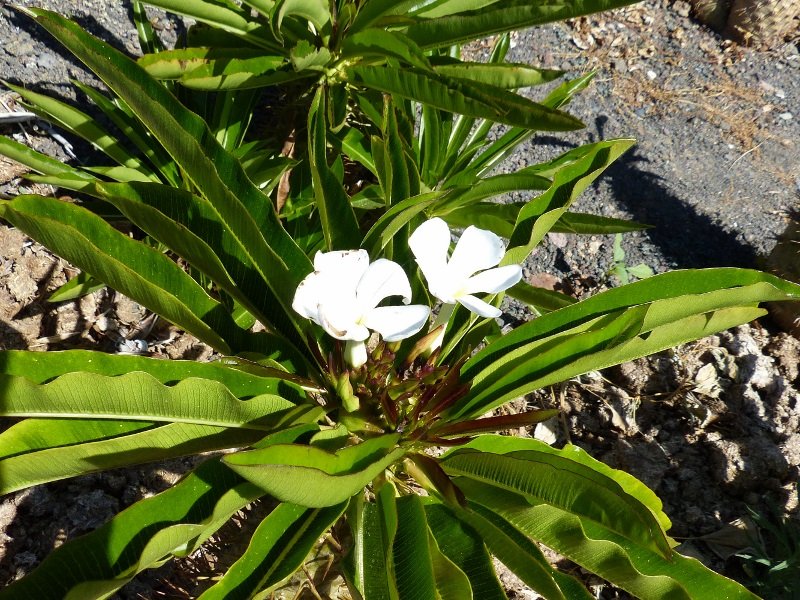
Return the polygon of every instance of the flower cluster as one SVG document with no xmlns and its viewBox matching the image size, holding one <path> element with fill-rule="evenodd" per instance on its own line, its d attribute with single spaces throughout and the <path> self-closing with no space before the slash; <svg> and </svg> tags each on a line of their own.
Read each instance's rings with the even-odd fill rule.
<svg viewBox="0 0 800 600">
<path fill-rule="evenodd" d="M 398 341 L 419 333 L 431 314 L 428 306 L 411 304 L 411 288 L 408 277 L 399 264 L 386 259 L 379 259 L 371 263 L 365 250 L 317 252 L 314 261 L 315 271 L 307 276 L 298 286 L 293 303 L 294 310 L 319 325 L 332 337 L 346 342 L 345 357 L 350 366 L 359 367 L 367 361 L 365 342 L 373 330 L 388 342 Z M 497 317 L 502 313 L 499 309 L 476 297 L 476 293 L 498 293 L 514 285 L 522 278 L 521 265 L 498 266 L 505 253 L 505 243 L 494 233 L 471 226 L 466 228 L 450 256 L 450 229 L 442 219 L 433 218 L 420 225 L 409 238 L 409 246 L 427 282 L 429 291 L 445 305 L 460 304 L 481 317 Z M 379 306 L 385 299 L 392 296 L 401 296 L 404 305 Z M 450 314 L 444 306 L 439 314 Z"/>
</svg>

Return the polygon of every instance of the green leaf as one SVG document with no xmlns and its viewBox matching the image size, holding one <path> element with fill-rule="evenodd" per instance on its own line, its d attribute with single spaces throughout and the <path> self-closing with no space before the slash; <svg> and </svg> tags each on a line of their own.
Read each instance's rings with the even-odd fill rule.
<svg viewBox="0 0 800 600">
<path fill-rule="evenodd" d="M 568 212 L 563 214 L 552 228 L 551 232 L 598 235 L 639 231 L 647 229 L 652 226 L 625 219 L 619 219 L 582 213 Z"/>
<path fill-rule="evenodd" d="M 593 597 L 578 581 L 552 567 L 538 546 L 509 523 L 497 515 L 472 501 L 468 509 L 458 510 L 456 516 L 464 523 L 476 531 L 491 553 L 533 590 L 550 600 L 588 600 Z M 481 484 L 474 481 L 468 481 L 471 490 Z"/>
<path fill-rule="evenodd" d="M 648 599 L 676 599 L 717 598 L 754 600 L 758 598 L 738 584 L 706 568 L 698 561 L 673 552 L 668 559 L 595 523 L 546 504 L 537 504 L 518 495 L 470 480 L 461 483 L 476 511 L 485 516 L 500 517 L 531 538 L 540 542 L 637 597 Z"/>
<path fill-rule="evenodd" d="M 263 50 L 246 48 L 188 47 L 163 51 L 156 54 L 146 54 L 138 59 L 137 63 L 142 67 L 152 76 L 158 79 L 179 79 L 198 68 L 207 65 L 214 65 L 222 69 L 232 64 L 247 65 L 252 72 L 265 72 L 279 68 L 287 63 L 284 57 L 265 54 Z"/>
<path fill-rule="evenodd" d="M 162 564 L 170 554 L 185 556 L 193 551 L 236 512 L 264 493 L 252 484 L 240 478 L 215 460 L 205 463 L 169 490 L 138 502 L 96 530 L 56 548 L 32 573 L 0 590 L 0 599 L 35 598 L 39 600 L 60 600 L 69 597 L 75 600 L 109 594 L 131 580 L 139 571 Z"/>
<path fill-rule="evenodd" d="M 25 377 L 2 374 L 0 378 L 0 415 L 13 417 L 88 418 L 120 420 L 177 422 L 224 427 L 238 427 L 267 430 L 272 428 L 271 415 L 295 407 L 293 403 L 276 395 L 264 394 L 246 401 L 239 400 L 221 383 L 199 378 L 187 378 L 172 386 L 164 386 L 148 373 L 134 372 L 112 377 L 84 372 L 75 372 L 63 375 L 46 384 L 35 384 Z"/>
<path fill-rule="evenodd" d="M 533 307 L 540 312 L 548 312 L 569 306 L 578 302 L 575 298 L 559 292 L 532 286 L 524 282 L 520 282 L 506 290 L 506 294 L 516 299 Z"/>
<path fill-rule="evenodd" d="M 398 597 L 395 582 L 393 552 L 392 548 L 398 525 L 395 492 L 393 484 L 385 483 L 376 492 L 375 502 L 365 502 L 362 495 L 357 495 L 351 500 L 347 514 L 347 521 L 353 537 L 353 544 L 343 563 L 345 575 L 350 586 L 358 591 L 365 600 L 392 600 Z"/>
<path fill-rule="evenodd" d="M 510 90 L 540 85 L 554 80 L 563 75 L 563 71 L 535 68 L 525 64 L 506 63 L 492 64 L 473 62 L 457 62 L 433 65 L 434 70 L 441 75 L 458 79 L 464 79 L 498 88 Z"/>
<path fill-rule="evenodd" d="M 565 82 L 550 92 L 546 98 L 541 103 L 552 108 L 559 108 L 570 102 L 575 95 L 586 89 L 595 76 L 596 72 L 590 72 Z"/>
<path fill-rule="evenodd" d="M 419 3 L 413 0 L 371 0 L 362 6 L 358 12 L 350 30 L 352 34 L 372 25 L 378 21 L 384 16 L 391 15 L 405 14 L 412 10 Z M 380 23 L 377 25 L 381 26 L 384 24 Z"/>
<path fill-rule="evenodd" d="M 462 378 L 472 382 L 472 387 L 452 413 L 461 416 L 476 416 L 510 398 L 591 370 L 602 368 L 684 343 L 751 320 L 763 314 L 763 310 L 754 307 L 760 302 L 786 300 L 800 297 L 800 286 L 757 271 L 734 269 L 709 269 L 694 271 L 676 271 L 656 276 L 599 294 L 589 299 L 539 317 L 488 345 L 469 360 L 462 369 Z"/>
<path fill-rule="evenodd" d="M 225 4 L 203 0 L 147 0 L 147 4 L 159 7 L 167 11 L 192 18 L 232 34 L 250 43 L 263 48 L 274 50 L 279 50 L 280 46 L 271 34 L 269 27 L 262 25 L 250 18 L 248 12 L 242 9 L 234 10 L 235 5 L 229 2 Z"/>
<path fill-rule="evenodd" d="M 398 69 L 387 66 L 378 67 L 354 66 L 345 70 L 346 78 L 351 85 L 358 85 L 407 98 L 447 111 L 474 117 L 491 119 L 497 122 L 544 131 L 568 131 L 583 128 L 583 124 L 574 117 L 533 102 L 515 94 L 498 88 L 487 89 L 465 81 L 450 79 L 424 71 L 409 69 Z"/>
<path fill-rule="evenodd" d="M 245 294 L 237 288 L 219 257 L 201 236 L 190 230 L 181 223 L 181 219 L 172 219 L 170 215 L 162 213 L 159 208 L 171 200 L 173 205 L 180 204 L 204 204 L 200 198 L 183 199 L 176 196 L 186 196 L 189 192 L 183 192 L 167 186 L 155 185 L 104 184 L 100 183 L 90 193 L 109 202 L 119 209 L 124 215 L 154 239 L 162 243 L 200 271 L 206 274 L 215 283 L 249 308 L 254 307 Z M 209 223 L 206 228 L 209 232 L 213 229 Z M 214 212 L 207 209 L 206 214 Z"/>
<path fill-rule="evenodd" d="M 333 453 L 311 446 L 297 445 L 276 445 L 261 449 L 228 455 L 223 459 L 226 465 L 257 485 L 279 500 L 309 507 L 324 507 L 340 503 L 354 495 L 390 465 L 400 459 L 406 450 L 395 445 L 400 436 L 393 434 L 376 437 Z"/>
<path fill-rule="evenodd" d="M 396 204 L 386 211 L 372 227 L 364 238 L 362 247 L 369 249 L 372 255 L 378 255 L 392 240 L 399 231 L 437 201 L 445 193 L 437 191 L 419 194 Z"/>
<path fill-rule="evenodd" d="M 220 287 L 243 305 L 263 323 L 290 337 L 292 332 L 291 325 L 281 319 L 281 312 L 276 309 L 273 296 L 264 293 L 263 280 L 250 261 L 241 241 L 219 220 L 212 204 L 203 198 L 189 192 L 158 184 L 135 182 L 124 184 L 101 183 L 93 184 L 79 184 L 83 192 L 94 195 L 114 205 L 127 217 L 155 239 L 159 240 L 199 270 L 207 275 Z M 281 346 L 276 339 L 275 350 Z"/>
<path fill-rule="evenodd" d="M 427 522 L 433 536 L 436 540 L 440 551 L 457 566 L 460 571 L 467 575 L 472 589 L 472 598 L 483 600 L 505 600 L 507 597 L 497 577 L 489 555 L 480 536 L 470 527 L 453 516 L 449 510 L 439 503 L 427 502 L 425 508 Z"/>
<path fill-rule="evenodd" d="M 395 574 L 399 600 L 437 600 L 437 584 L 429 539 L 429 534 L 422 500 L 416 495 L 401 496 L 396 500 L 398 528 L 392 546 Z M 462 596 L 468 599 L 471 595 Z"/>
<path fill-rule="evenodd" d="M 257 372 L 238 370 L 234 365 L 228 366 L 224 359 L 216 362 L 201 362 L 190 360 L 166 360 L 148 357 L 117 355 L 94 351 L 76 350 L 40 352 L 11 350 L 0 352 L 0 372 L 6 375 L 24 377 L 35 383 L 43 383 L 67 373 L 78 371 L 108 376 L 122 375 L 134 371 L 146 372 L 162 384 L 171 384 L 186 378 L 198 378 L 221 382 L 236 398 L 247 398 L 264 394 L 279 394 L 296 404 L 305 400 L 304 395 L 286 381 L 289 376 L 279 371 L 262 368 Z"/>
<path fill-rule="evenodd" d="M 642 279 L 653 276 L 654 272 L 651 267 L 645 264 L 640 264 L 631 267 L 627 267 L 627 272 L 637 278 Z"/>
<path fill-rule="evenodd" d="M 484 180 L 475 185 L 473 189 L 462 195 L 456 192 L 451 199 L 444 203 L 445 207 L 436 207 L 432 214 L 444 218 L 451 227 L 465 227 L 472 225 L 489 230 L 502 237 L 510 238 L 513 234 L 515 224 L 522 209 L 530 202 L 536 202 L 535 198 L 527 202 L 504 203 L 486 202 L 470 203 L 478 193 L 482 193 L 487 190 L 482 185 Z M 636 231 L 646 229 L 650 226 L 627 220 L 602 217 L 588 214 L 564 212 L 550 228 L 548 232 L 601 235 L 605 234 Z"/>
<path fill-rule="evenodd" d="M 613 162 L 633 145 L 633 140 L 610 140 L 584 147 L 587 153 L 583 158 L 557 171 L 550 188 L 525 206 L 519 212 L 502 265 L 523 263 L 533 249 L 564 214 L 572 202 Z"/>
<path fill-rule="evenodd" d="M 368 169 L 371 173 L 376 174 L 376 169 L 366 135 L 358 129 L 354 127 L 346 126 L 336 134 L 331 134 L 329 141 L 338 149 L 345 154 L 351 159 L 359 163 Z"/>
<path fill-rule="evenodd" d="M 0 154 L 18 162 L 40 173 L 51 175 L 58 175 L 73 176 L 76 178 L 84 179 L 88 182 L 94 179 L 91 175 L 67 165 L 59 161 L 34 150 L 6 136 L 0 136 Z"/>
<path fill-rule="evenodd" d="M 216 90 L 249 89 L 284 83 L 309 76 L 295 72 L 287 58 L 281 55 L 265 54 L 262 49 L 205 47 L 192 47 L 166 51 L 141 57 L 137 62 L 152 76 L 159 79 L 177 80 L 187 88 L 202 90 Z"/>
<path fill-rule="evenodd" d="M 303 20 L 313 23 L 318 33 L 330 22 L 331 16 L 327 0 L 276 0 L 270 16 L 270 25 L 275 36 L 280 38 L 280 31 L 284 17 L 298 17 Z"/>
<path fill-rule="evenodd" d="M 470 185 L 472 181 L 487 174 L 506 158 L 521 144 L 532 137 L 535 132 L 523 127 L 513 127 L 485 148 L 486 126 L 491 125 L 488 120 L 482 128 L 478 128 L 470 137 L 468 148 L 460 152 L 457 160 L 449 166 L 445 172 L 448 186 L 461 185 Z M 573 95 L 586 87 L 594 75 L 590 73 L 585 76 L 566 82 L 554 90 L 541 102 L 545 106 L 555 109 L 567 103 Z M 571 150 L 551 161 L 524 169 L 550 178 L 564 165 L 581 158 L 593 149 L 593 145 L 584 145 Z M 483 149 L 478 157 L 474 154 Z"/>
<path fill-rule="evenodd" d="M 308 325 L 296 322 L 291 304 L 296 286 L 312 268 L 311 262 L 284 229 L 269 201 L 247 177 L 240 163 L 222 147 L 202 120 L 182 105 L 159 83 L 150 77 L 143 68 L 106 44 L 90 36 L 77 25 L 51 12 L 34 9 L 24 9 L 30 14 L 88 66 L 130 107 L 181 167 L 218 213 L 218 217 L 234 235 L 266 283 L 276 301 L 275 312 L 283 312 L 283 322 L 290 323 L 282 332 L 295 338 L 298 347 L 305 347 L 305 338 L 296 331 Z M 158 2 L 158 6 L 205 20 L 193 12 L 207 10 L 214 14 L 218 7 L 194 0 L 183 3 Z M 228 16 L 238 14 L 226 9 L 220 9 Z"/>
<path fill-rule="evenodd" d="M 0 434 L 0 460 L 35 451 L 115 437 L 151 428 L 153 424 L 148 421 L 128 421 L 73 419 L 39 419 L 29 418 L 12 425 Z"/>
<path fill-rule="evenodd" d="M 4 84 L 30 103 L 30 107 L 35 113 L 72 133 L 81 137 L 121 165 L 147 173 L 148 169 L 127 149 L 122 146 L 119 141 L 99 126 L 95 119 L 83 112 L 65 103 L 45 95 L 41 94 L 4 82 Z"/>
<path fill-rule="evenodd" d="M 361 240 L 357 221 L 344 188 L 327 164 L 326 121 L 325 99 L 324 88 L 318 88 L 311 106 L 308 119 L 309 145 L 308 150 L 314 193 L 326 244 L 327 250 L 343 250 L 357 248 Z"/>
<path fill-rule="evenodd" d="M 82 297 L 105 288 L 105 284 L 93 278 L 89 275 L 85 273 L 79 273 L 52 293 L 47 299 L 48 302 L 54 303 L 72 300 Z"/>
<path fill-rule="evenodd" d="M 443 203 L 442 210 L 465 206 L 484 200 L 515 191 L 538 190 L 547 190 L 552 183 L 551 179 L 543 176 L 534 168 L 529 167 L 510 174 L 504 174 L 483 178 L 475 177 L 476 181 L 470 183 L 470 188 L 460 189 L 460 193 L 446 203 Z"/>
<path fill-rule="evenodd" d="M 181 178 L 176 165 L 162 147 L 152 136 L 144 126 L 134 115 L 128 106 L 119 98 L 110 99 L 93 87 L 74 80 L 72 84 L 79 88 L 116 126 L 124 136 L 128 140 L 136 147 L 163 176 L 168 182 L 175 186 L 180 186 Z M 143 171 L 135 169 L 133 171 L 140 172 L 140 180 L 157 180 L 148 168 Z"/>
<path fill-rule="evenodd" d="M 468 577 L 461 569 L 440 550 L 438 542 L 429 530 L 428 535 L 428 545 L 434 572 L 437 598 L 444 600 L 460 600 L 473 597 L 472 587 Z"/>
<path fill-rule="evenodd" d="M 421 19 L 406 28 L 405 33 L 424 49 L 439 48 L 490 36 L 496 34 L 525 28 L 540 24 L 562 20 L 631 4 L 633 0 L 557 0 L 553 2 L 532 4 L 525 0 L 500 0 L 487 6 L 462 12 L 449 11 L 439 18 Z"/>
<path fill-rule="evenodd" d="M 624 471 L 614 469 L 590 456 L 587 452 L 576 446 L 568 444 L 562 449 L 554 448 L 536 439 L 496 435 L 481 435 L 458 449 L 469 449 L 500 454 L 519 453 L 523 456 L 526 451 L 542 452 L 562 457 L 588 467 L 606 477 L 612 479 L 622 487 L 626 493 L 634 497 L 651 511 L 664 531 L 670 530 L 671 522 L 663 510 L 663 504 L 656 494 L 640 481 Z"/>
<path fill-rule="evenodd" d="M 387 102 L 385 106 L 383 136 L 384 145 L 383 160 L 384 166 L 381 184 L 388 207 L 419 193 L 419 175 L 413 162 L 407 159 L 411 151 L 403 139 L 394 102 Z M 379 158 L 376 154 L 376 163 Z"/>
<path fill-rule="evenodd" d="M 501 454 L 471 450 L 461 450 L 449 454 L 440 463 L 450 476 L 463 476 L 519 494 L 536 502 L 546 503 L 596 523 L 667 559 L 672 553 L 668 538 L 650 508 L 628 493 L 619 483 L 602 471 L 560 455 L 540 450 L 530 450 Z"/>
<path fill-rule="evenodd" d="M 294 573 L 302 564 L 307 555 L 323 533 L 337 521 L 344 511 L 346 503 L 324 508 L 309 509 L 292 504 L 282 503 L 277 506 L 258 526 L 245 552 L 226 572 L 220 580 L 200 596 L 201 600 L 230 599 L 249 599 L 259 592 L 268 592 Z"/>
<path fill-rule="evenodd" d="M 228 428 L 182 423 L 173 423 L 141 430 L 118 430 L 118 435 L 90 441 L 82 441 L 76 445 L 48 448 L 10 457 L 0 461 L 0 494 L 5 494 L 39 484 L 105 470 L 224 449 L 235 448 L 255 442 L 264 435 L 264 431 L 235 428 Z"/>
<path fill-rule="evenodd" d="M 132 1 L 132 15 L 137 31 L 140 46 L 143 53 L 156 53 L 164 50 L 164 47 L 154 30 L 146 12 L 144 7 L 144 3 L 138 0 Z"/>
<path fill-rule="evenodd" d="M 179 267 L 165 256 L 115 230 L 101 219 L 84 208 L 54 199 L 35 196 L 19 196 L 12 201 L 0 204 L 0 214 L 14 225 L 76 266 L 188 331 L 203 341 L 224 353 L 230 353 L 230 345 L 216 332 L 228 330 L 231 341 L 236 341 L 236 327 L 222 305 L 211 299 L 203 289 Z"/>
<path fill-rule="evenodd" d="M 396 59 L 422 70 L 432 70 L 428 59 L 420 48 L 405 36 L 392 31 L 381 28 L 369 28 L 349 36 L 343 41 L 340 52 L 342 58 L 380 57 Z"/>
<path fill-rule="evenodd" d="M 305 40 L 300 40 L 295 47 L 290 50 L 290 58 L 293 68 L 297 73 L 301 73 L 305 71 L 315 72 L 318 74 L 324 71 L 326 66 L 330 63 L 331 59 L 330 51 L 324 47 L 318 48 Z"/>
</svg>

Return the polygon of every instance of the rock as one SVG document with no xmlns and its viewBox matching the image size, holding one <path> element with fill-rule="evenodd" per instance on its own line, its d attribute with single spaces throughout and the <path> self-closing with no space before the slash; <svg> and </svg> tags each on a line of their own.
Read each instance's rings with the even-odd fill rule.
<svg viewBox="0 0 800 600">
<path fill-rule="evenodd" d="M 683 0 L 676 0 L 673 5 L 673 7 L 679 16 L 683 17 L 688 17 L 691 9 L 691 5 L 687 2 Z"/>
</svg>

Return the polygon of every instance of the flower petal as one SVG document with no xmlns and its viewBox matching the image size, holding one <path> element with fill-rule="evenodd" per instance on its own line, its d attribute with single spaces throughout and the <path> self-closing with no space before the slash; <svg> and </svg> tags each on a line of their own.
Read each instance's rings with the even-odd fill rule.
<svg viewBox="0 0 800 600">
<path fill-rule="evenodd" d="M 506 265 L 506 266 L 489 269 L 473 276 L 468 279 L 464 286 L 464 292 L 469 294 L 478 292 L 493 293 L 497 293 L 507 289 L 519 282 L 522 276 L 522 267 L 519 265 Z"/>
<path fill-rule="evenodd" d="M 498 317 L 502 314 L 501 310 L 471 295 L 463 295 L 458 298 L 458 302 L 474 313 L 482 317 L 489 317 L 494 318 Z"/>
<path fill-rule="evenodd" d="M 354 293 L 339 293 L 335 290 L 328 290 L 328 294 L 319 304 L 319 323 L 329 335 L 337 339 L 361 341 L 369 337 L 369 330 L 361 322 L 361 315 L 358 310 Z"/>
<path fill-rule="evenodd" d="M 315 272 L 305 277 L 296 290 L 292 305 L 293 309 L 302 316 L 309 319 L 320 325 L 319 314 L 319 304 L 324 295 L 323 277 L 319 273 Z"/>
<path fill-rule="evenodd" d="M 390 296 L 401 296 L 406 305 L 410 301 L 412 292 L 408 277 L 400 265 L 387 259 L 379 259 L 370 264 L 358 283 L 356 290 L 356 295 L 358 310 L 361 314 L 366 314 L 373 309 L 384 299 Z"/>
<path fill-rule="evenodd" d="M 366 363 L 368 358 L 366 346 L 363 341 L 356 341 L 348 340 L 345 345 L 344 356 L 346 363 L 355 368 L 359 368 Z"/>
<path fill-rule="evenodd" d="M 505 253 L 505 245 L 500 237 L 489 231 L 469 226 L 460 237 L 448 264 L 448 270 L 454 280 L 464 280 L 475 273 L 498 265 Z"/>
<path fill-rule="evenodd" d="M 316 252 L 314 259 L 314 270 L 322 274 L 338 288 L 348 289 L 354 292 L 357 285 L 369 265 L 369 254 L 365 249 L 324 252 Z"/>
<path fill-rule="evenodd" d="M 414 255 L 416 260 L 426 279 L 429 283 L 438 279 L 445 269 L 447 264 L 447 259 L 450 243 L 450 231 L 448 225 L 439 217 L 427 220 L 413 232 L 408 241 L 409 247 Z"/>
<path fill-rule="evenodd" d="M 389 342 L 401 340 L 411 336 L 420 331 L 427 321 L 430 311 L 427 306 L 419 305 L 412 305 L 408 306 L 392 306 L 375 308 L 365 316 L 364 323 L 367 327 L 381 334 L 382 338 Z"/>
</svg>

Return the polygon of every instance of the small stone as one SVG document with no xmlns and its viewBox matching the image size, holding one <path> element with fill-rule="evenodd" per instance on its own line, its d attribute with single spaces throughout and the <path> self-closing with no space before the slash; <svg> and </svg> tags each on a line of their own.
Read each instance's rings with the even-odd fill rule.
<svg viewBox="0 0 800 600">
<path fill-rule="evenodd" d="M 677 0 L 673 5 L 678 15 L 682 17 L 688 17 L 690 13 L 690 8 L 691 8 L 689 3 L 683 0 Z"/>
<path fill-rule="evenodd" d="M 779 118 L 785 121 L 789 121 L 793 118 L 793 114 L 790 112 L 785 112 L 778 115 Z"/>
<path fill-rule="evenodd" d="M 646 73 L 647 77 L 651 80 L 655 80 L 657 77 L 658 76 L 656 72 L 652 70 L 648 70 Z"/>
<path fill-rule="evenodd" d="M 56 60 L 53 55 L 49 53 L 45 53 L 38 56 L 36 62 L 39 68 L 44 70 L 53 68 L 56 64 Z"/>
</svg>

